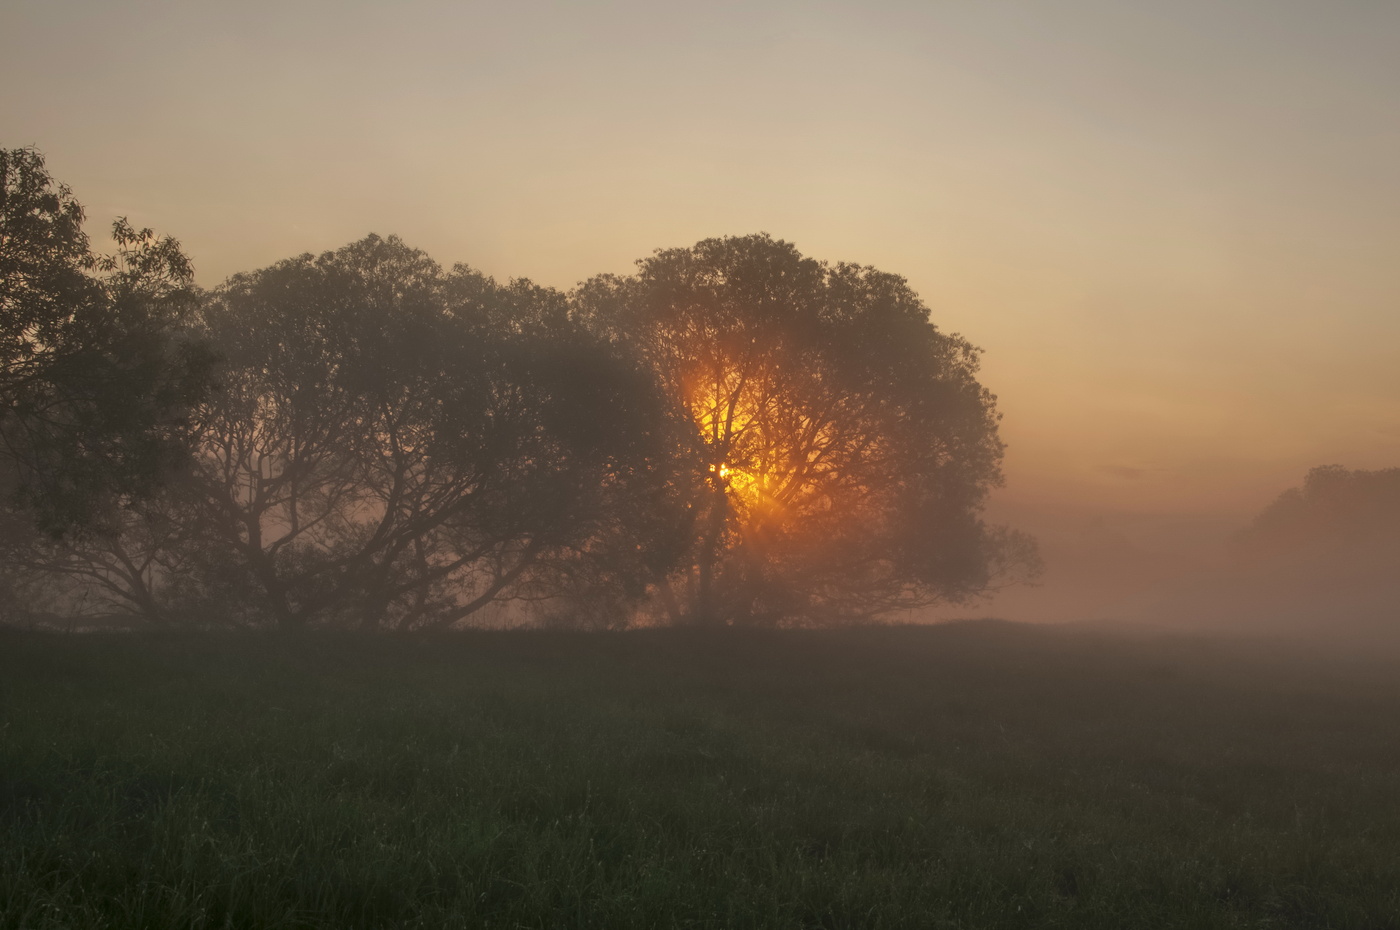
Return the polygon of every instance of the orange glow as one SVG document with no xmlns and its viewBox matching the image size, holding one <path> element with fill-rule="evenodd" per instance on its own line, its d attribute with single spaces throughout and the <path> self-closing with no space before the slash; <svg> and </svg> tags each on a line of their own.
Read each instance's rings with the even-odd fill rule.
<svg viewBox="0 0 1400 930">
<path fill-rule="evenodd" d="M 711 358 L 683 381 L 690 414 L 710 452 L 710 472 L 724 492 L 739 525 L 753 531 L 759 523 L 770 526 L 782 514 L 791 514 L 794 503 L 804 498 L 814 474 L 808 465 L 808 450 L 799 450 L 802 442 L 793 431 L 796 424 L 811 426 L 811 421 L 795 409 L 805 406 L 793 393 L 793 386 L 782 365 L 742 350 L 732 358 Z M 812 430 L 811 435 L 820 439 L 824 431 Z"/>
<path fill-rule="evenodd" d="M 760 412 L 761 397 L 768 392 L 767 386 L 747 374 L 741 375 L 730 365 L 719 363 L 702 382 L 689 391 L 689 409 L 702 437 L 711 450 L 712 460 L 709 470 L 718 480 L 732 501 L 747 510 L 758 504 L 770 482 L 773 463 L 761 461 L 755 447 L 762 447 L 764 424 Z"/>
</svg>

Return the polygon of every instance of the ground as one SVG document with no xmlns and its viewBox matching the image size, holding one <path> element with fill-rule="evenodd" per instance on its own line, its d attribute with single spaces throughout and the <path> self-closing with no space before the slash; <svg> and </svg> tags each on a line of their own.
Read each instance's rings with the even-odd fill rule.
<svg viewBox="0 0 1400 930">
<path fill-rule="evenodd" d="M 0 928 L 311 927 L 1193 927 L 1400 928 L 1400 660 L 1239 640 L 977 624 L 819 631 L 655 631 L 620 634 L 486 633 L 416 638 L 81 634 L 0 636 Z"/>
</svg>

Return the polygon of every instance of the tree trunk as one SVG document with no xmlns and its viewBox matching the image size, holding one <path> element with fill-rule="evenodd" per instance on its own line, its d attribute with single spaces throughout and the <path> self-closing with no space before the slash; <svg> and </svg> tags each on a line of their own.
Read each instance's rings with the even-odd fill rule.
<svg viewBox="0 0 1400 930">
<path fill-rule="evenodd" d="M 705 626 L 722 625 L 728 618 L 724 615 L 716 576 L 723 553 L 724 535 L 727 527 L 729 507 L 726 481 L 716 473 L 712 478 L 713 487 L 710 511 L 699 554 L 697 595 L 693 618 L 694 623 Z"/>
</svg>

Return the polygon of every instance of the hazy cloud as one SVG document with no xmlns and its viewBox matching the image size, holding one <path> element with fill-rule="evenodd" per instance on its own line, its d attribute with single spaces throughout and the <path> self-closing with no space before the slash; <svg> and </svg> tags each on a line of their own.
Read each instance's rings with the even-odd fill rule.
<svg viewBox="0 0 1400 930">
<path fill-rule="evenodd" d="M 1139 481 L 1151 473 L 1163 471 L 1166 469 L 1119 465 L 1101 465 L 1100 470 L 1105 473 L 1118 478 L 1129 481 Z"/>
</svg>

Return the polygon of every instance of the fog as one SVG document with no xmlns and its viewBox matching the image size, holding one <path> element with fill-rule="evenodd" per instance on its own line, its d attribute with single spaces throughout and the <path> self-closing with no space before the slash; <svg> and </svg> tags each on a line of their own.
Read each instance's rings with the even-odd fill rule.
<svg viewBox="0 0 1400 930">
<path fill-rule="evenodd" d="M 1160 629 L 1345 642 L 1366 650 L 1378 645 L 1400 645 L 1400 469 L 1369 471 L 1332 466 L 1315 468 L 1259 512 L 1169 513 L 1081 512 L 993 506 L 993 513 L 1038 535 L 1047 569 L 1040 586 L 1005 589 L 971 611 L 946 608 L 939 617 L 972 615 L 1051 623 L 1098 621 L 1125 628 Z"/>
<path fill-rule="evenodd" d="M 94 237 L 117 215 L 181 239 L 203 288 L 294 254 L 338 248 L 373 230 L 506 281 L 521 275 L 564 292 L 595 273 L 628 273 L 636 257 L 710 236 L 767 230 L 818 257 L 868 264 L 906 277 L 941 329 L 984 348 L 979 378 L 997 397 L 1007 485 L 991 497 L 987 519 L 1037 536 L 1047 569 L 1040 584 L 906 618 L 997 617 L 1036 622 L 1094 621 L 1213 630 L 1343 630 L 1394 621 L 1396 558 L 1389 544 L 1329 542 L 1244 554 L 1235 540 L 1273 500 L 1320 464 L 1382 470 L 1400 464 L 1400 384 L 1395 377 L 1400 194 L 1395 5 L 1069 3 L 648 5 L 640 3 L 393 6 L 100 4 L 18 3 L 0 34 L 0 81 L 25 91 L 0 98 L 10 145 L 37 145 L 85 203 Z M 116 72 L 137 90 L 115 108 L 107 91 Z"/>
</svg>

